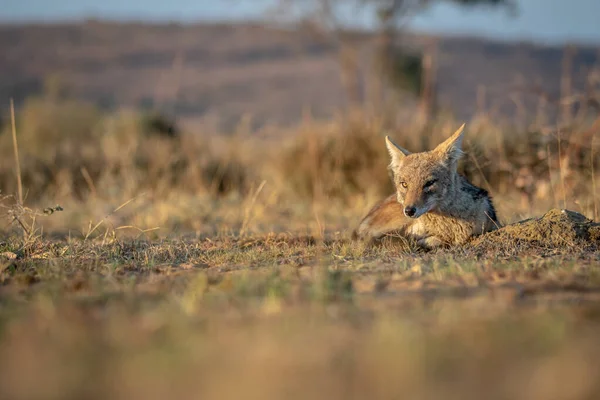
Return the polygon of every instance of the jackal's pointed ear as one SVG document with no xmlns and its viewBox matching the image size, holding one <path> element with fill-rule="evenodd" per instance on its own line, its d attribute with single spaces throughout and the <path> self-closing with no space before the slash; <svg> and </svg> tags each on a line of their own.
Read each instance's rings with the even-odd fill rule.
<svg viewBox="0 0 600 400">
<path fill-rule="evenodd" d="M 463 153 L 462 148 L 462 143 L 464 135 L 464 130 L 465 124 L 463 123 L 455 132 L 454 134 L 436 147 L 434 151 L 439 154 L 442 159 L 450 165 L 455 165 L 458 160 L 459 160 Z"/>
<path fill-rule="evenodd" d="M 385 137 L 386 142 L 386 146 L 390 155 L 391 159 L 391 165 L 398 165 L 403 158 L 411 153 L 407 150 L 397 145 L 391 140 L 389 136 Z"/>
</svg>

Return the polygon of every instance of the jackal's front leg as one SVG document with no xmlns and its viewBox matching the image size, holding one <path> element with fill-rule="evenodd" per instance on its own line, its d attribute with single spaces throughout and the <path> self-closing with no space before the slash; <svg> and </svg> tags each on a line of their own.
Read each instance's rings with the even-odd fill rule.
<svg viewBox="0 0 600 400">
<path fill-rule="evenodd" d="M 403 231 L 412 221 L 404 215 L 403 206 L 397 200 L 396 194 L 392 194 L 379 202 L 373 206 L 362 220 L 359 225 L 354 231 L 352 235 L 353 239 L 374 239 L 383 237 L 387 233 L 399 231 Z"/>
</svg>

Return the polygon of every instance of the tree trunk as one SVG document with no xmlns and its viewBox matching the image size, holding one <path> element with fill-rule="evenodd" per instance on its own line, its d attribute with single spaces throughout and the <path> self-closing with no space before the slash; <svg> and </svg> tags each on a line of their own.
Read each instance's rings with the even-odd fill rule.
<svg viewBox="0 0 600 400">
<path fill-rule="evenodd" d="M 427 122 L 433 116 L 434 112 L 436 96 L 435 89 L 435 79 L 436 75 L 435 66 L 435 55 L 437 48 L 435 39 L 431 39 L 426 47 L 422 57 L 422 71 L 421 90 L 419 102 L 419 114 L 420 122 L 423 123 Z"/>
<path fill-rule="evenodd" d="M 338 57 L 340 65 L 341 81 L 347 98 L 348 106 L 351 110 L 360 105 L 362 96 L 361 94 L 360 75 L 358 60 L 358 54 L 359 50 L 356 44 L 341 42 Z"/>
</svg>

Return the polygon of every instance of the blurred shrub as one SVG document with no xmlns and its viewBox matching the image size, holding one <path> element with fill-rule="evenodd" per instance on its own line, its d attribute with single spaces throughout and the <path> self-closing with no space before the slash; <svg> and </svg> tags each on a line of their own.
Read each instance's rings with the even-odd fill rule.
<svg viewBox="0 0 600 400">
<path fill-rule="evenodd" d="M 173 138 L 178 137 L 181 133 L 174 120 L 162 114 L 155 112 L 150 112 L 152 113 L 143 114 L 142 125 L 143 123 L 143 131 L 150 135 L 164 136 L 166 137 Z"/>
<path fill-rule="evenodd" d="M 413 95 L 418 96 L 422 89 L 421 87 L 424 72 L 422 62 L 422 54 L 418 52 L 410 52 L 403 49 L 391 52 L 391 54 L 380 55 L 379 60 L 384 74 L 389 80 L 391 85 L 396 89 L 400 91 L 405 91 Z"/>
<path fill-rule="evenodd" d="M 39 98 L 33 98 L 25 102 L 17 117 L 18 135 L 21 152 L 46 160 L 52 160 L 59 156 L 60 152 L 71 153 L 87 143 L 97 138 L 96 128 L 102 117 L 101 113 L 94 106 L 84 103 L 67 100 L 56 100 L 43 97 Z"/>
<path fill-rule="evenodd" d="M 463 123 L 446 116 L 442 116 L 423 127 L 418 125 L 405 125 L 388 131 L 378 120 L 360 118 L 348 123 L 335 122 L 325 126 L 316 125 L 301 128 L 288 146 L 275 153 L 273 170 L 282 184 L 296 196 L 314 199 L 321 197 L 345 199 L 357 194 L 361 195 L 370 192 L 382 197 L 394 191 L 388 171 L 389 156 L 385 147 L 384 134 L 388 134 L 399 144 L 413 152 L 430 150 L 451 135 Z M 555 133 L 536 131 L 520 131 L 513 128 L 475 119 L 468 124 L 463 149 L 466 153 L 459 164 L 459 171 L 475 184 L 497 194 L 515 193 L 523 195 L 531 202 L 537 197 L 547 199 L 551 194 L 549 188 L 561 182 L 561 190 L 566 190 L 568 198 L 576 198 L 580 194 L 593 195 L 588 184 L 592 168 L 598 169 L 600 159 L 588 144 L 597 130 L 581 127 L 562 133 L 560 144 Z"/>
<path fill-rule="evenodd" d="M 27 100 L 16 115 L 22 179 L 29 201 L 38 201 L 43 198 L 72 196 L 83 201 L 90 193 L 101 196 L 132 196 L 143 190 L 151 190 L 159 194 L 175 188 L 182 191 L 195 192 L 207 191 L 219 195 L 243 190 L 246 183 L 248 170 L 235 159 L 225 158 L 215 152 L 208 142 L 197 136 L 184 138 L 174 121 L 158 113 L 142 113 L 124 110 L 105 115 L 93 106 L 53 96 L 43 96 Z M 0 190 L 4 193 L 13 193 L 17 185 L 13 152 L 9 126 L 4 127 L 0 149 Z"/>
<path fill-rule="evenodd" d="M 313 198 L 321 196 L 342 198 L 372 190 L 381 193 L 393 190 L 386 169 L 389 163 L 387 151 L 381 135 L 381 126 L 378 121 L 364 122 L 357 120 L 347 124 L 335 123 L 320 129 L 313 127 L 308 127 L 300 132 L 288 146 L 276 154 L 275 162 L 275 171 L 279 176 L 282 183 L 296 195 Z"/>
<path fill-rule="evenodd" d="M 101 112 L 90 104 L 44 96 L 27 100 L 17 114 L 16 118 L 23 184 L 27 191 L 28 198 L 37 198 L 53 188 L 55 189 L 58 181 L 66 179 L 72 181 L 71 187 L 75 189 L 76 195 L 81 195 L 79 189 L 86 182 L 79 169 L 84 167 L 91 171 L 95 171 L 100 159 L 97 146 L 98 137 L 97 126 L 102 118 Z M 5 193 L 12 193 L 16 187 L 16 178 L 12 142 L 10 134 L 11 127 L 7 123 L 4 127 L 0 148 L 0 190 Z"/>
<path fill-rule="evenodd" d="M 242 142 L 239 137 L 207 137 L 181 132 L 173 120 L 156 113 L 148 114 L 124 110 L 106 115 L 89 104 L 74 102 L 58 95 L 29 99 L 18 112 L 17 123 L 23 183 L 29 202 L 68 197 L 84 200 L 90 195 L 132 197 L 144 190 L 159 196 L 176 191 L 224 196 L 232 193 L 245 194 L 251 182 L 268 178 L 275 183 L 269 187 L 297 198 L 315 200 L 326 198 L 350 199 L 356 195 L 370 194 L 384 196 L 394 191 L 387 168 L 390 160 L 383 139 L 388 133 L 397 143 L 414 152 L 430 150 L 447 138 L 462 123 L 443 115 L 423 126 L 409 123 L 389 130 L 390 116 L 355 115 L 326 123 L 307 122 L 294 131 L 287 145 L 281 145 L 282 139 L 263 142 L 251 136 L 249 141 Z M 600 159 L 590 145 L 600 126 L 577 127 L 561 133 L 560 147 L 556 133 L 539 130 L 521 131 L 474 118 L 468 125 L 464 145 L 466 155 L 459 165 L 460 171 L 476 184 L 498 194 L 520 192 L 530 200 L 549 195 L 548 188 L 561 182 L 561 189 L 573 197 L 586 190 L 593 169 L 597 169 Z M 9 124 L 5 124 L 0 142 L 0 190 L 6 194 L 14 193 L 17 186 Z"/>
</svg>

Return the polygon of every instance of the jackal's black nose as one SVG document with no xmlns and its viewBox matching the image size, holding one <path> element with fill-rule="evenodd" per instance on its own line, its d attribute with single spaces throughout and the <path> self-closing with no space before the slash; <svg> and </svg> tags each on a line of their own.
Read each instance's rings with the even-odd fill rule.
<svg viewBox="0 0 600 400">
<path fill-rule="evenodd" d="M 405 207 L 404 210 L 405 215 L 409 217 L 413 217 L 416 213 L 416 207 Z"/>
</svg>

